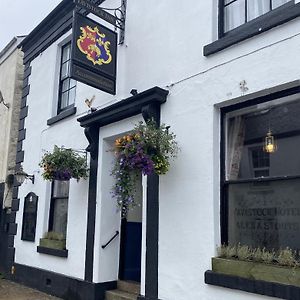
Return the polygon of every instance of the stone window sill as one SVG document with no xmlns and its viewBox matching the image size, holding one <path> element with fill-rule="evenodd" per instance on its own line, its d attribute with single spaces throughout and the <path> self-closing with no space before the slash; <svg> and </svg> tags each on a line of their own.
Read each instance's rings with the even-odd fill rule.
<svg viewBox="0 0 300 300">
<path fill-rule="evenodd" d="M 73 106 L 63 111 L 59 114 L 47 120 L 47 125 L 49 126 L 58 122 L 72 115 L 76 114 L 77 109 L 75 109 L 77 108 Z"/>
<path fill-rule="evenodd" d="M 300 3 L 296 4 L 289 2 L 284 5 L 257 18 L 234 29 L 227 33 L 219 39 L 203 47 L 203 52 L 204 56 L 208 56 L 218 52 L 240 42 L 262 33 L 275 27 L 283 24 L 287 22 L 300 16 Z"/>
<path fill-rule="evenodd" d="M 45 254 L 59 257 L 66 258 L 68 257 L 68 250 L 61 250 L 50 248 L 39 246 L 37 246 L 37 252 Z"/>
</svg>

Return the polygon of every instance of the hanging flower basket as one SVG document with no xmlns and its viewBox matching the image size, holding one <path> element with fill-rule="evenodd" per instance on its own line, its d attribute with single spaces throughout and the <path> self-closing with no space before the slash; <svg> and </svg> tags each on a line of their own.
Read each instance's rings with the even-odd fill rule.
<svg viewBox="0 0 300 300">
<path fill-rule="evenodd" d="M 136 182 L 140 174 L 147 175 L 157 174 L 160 175 L 165 174 L 168 172 L 170 164 L 170 159 L 175 158 L 178 152 L 178 145 L 175 140 L 176 136 L 172 133 L 169 133 L 168 128 L 164 124 L 158 127 L 153 120 L 145 124 L 141 122 L 135 126 L 134 130 L 129 134 L 117 139 L 114 144 L 115 160 L 115 164 L 112 173 L 115 179 L 115 183 L 112 190 L 113 196 L 117 201 L 118 206 L 122 209 L 122 216 L 125 218 L 129 209 L 135 206 Z"/>
<path fill-rule="evenodd" d="M 46 180 L 52 181 L 55 180 L 70 180 L 72 177 L 78 180 L 82 178 L 85 179 L 88 177 L 88 170 L 86 161 L 86 157 L 83 157 L 75 151 L 71 149 L 61 148 L 55 145 L 53 152 L 49 152 L 45 153 L 39 165 L 43 170 L 42 177 Z"/>
</svg>

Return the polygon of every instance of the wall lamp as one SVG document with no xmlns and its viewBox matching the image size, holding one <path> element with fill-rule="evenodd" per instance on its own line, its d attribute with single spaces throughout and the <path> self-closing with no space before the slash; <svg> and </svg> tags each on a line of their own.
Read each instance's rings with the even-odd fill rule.
<svg viewBox="0 0 300 300">
<path fill-rule="evenodd" d="M 27 179 L 31 180 L 32 184 L 34 184 L 35 178 L 35 176 L 34 175 L 30 175 L 25 172 L 24 172 L 22 168 L 20 168 L 17 172 L 16 170 L 15 177 L 17 182 L 21 185 L 24 183 L 25 179 Z"/>
<path fill-rule="evenodd" d="M 33 185 L 36 177 L 34 175 L 30 175 L 25 172 L 24 172 L 22 168 L 21 168 L 18 170 L 13 174 L 9 174 L 6 179 L 6 182 L 8 186 L 12 186 L 14 181 L 15 180 L 16 180 L 18 184 L 22 185 L 26 179 L 32 180 L 31 181 Z"/>
</svg>

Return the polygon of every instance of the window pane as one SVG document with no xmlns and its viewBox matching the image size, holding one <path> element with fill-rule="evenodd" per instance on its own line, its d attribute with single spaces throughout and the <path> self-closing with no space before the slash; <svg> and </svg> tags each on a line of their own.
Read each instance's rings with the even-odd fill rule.
<svg viewBox="0 0 300 300">
<path fill-rule="evenodd" d="M 227 180 L 247 179 L 256 177 L 260 168 L 266 171 L 261 174 L 266 174 L 269 172 L 269 177 L 292 175 L 300 175 L 300 157 L 299 153 L 300 145 L 300 101 L 287 102 L 282 99 L 264 104 L 253 107 L 241 111 L 228 114 L 227 123 L 227 141 L 226 150 L 227 154 L 226 167 L 227 172 L 226 176 Z M 274 152 L 268 152 L 264 146 L 269 129 L 274 140 Z"/>
<path fill-rule="evenodd" d="M 66 236 L 67 222 L 68 201 L 68 200 L 69 199 L 65 198 L 63 199 L 56 199 L 52 200 L 55 201 L 54 204 L 53 224 L 53 231 L 60 233 L 61 233 L 65 236 Z"/>
<path fill-rule="evenodd" d="M 225 0 L 224 3 L 226 5 L 232 2 L 238 1 L 236 0 Z"/>
<path fill-rule="evenodd" d="M 62 109 L 68 106 L 68 97 L 69 93 L 68 91 L 63 93 L 62 92 L 60 107 L 60 109 Z"/>
<path fill-rule="evenodd" d="M 245 245 L 252 247 L 265 247 L 270 250 L 289 247 L 296 250 L 300 249 L 300 214 L 300 179 L 287 180 L 259 183 L 253 183 L 233 184 L 229 185 L 229 212 L 228 219 L 229 225 L 228 229 L 229 244 L 234 245 L 238 244 Z"/>
<path fill-rule="evenodd" d="M 53 183 L 53 191 L 52 193 L 53 197 L 59 197 L 63 198 L 64 197 L 68 197 L 69 191 L 69 181 L 67 181 L 55 180 Z"/>
<path fill-rule="evenodd" d="M 290 0 L 272 0 L 272 8 L 274 9 L 288 2 L 290 2 Z"/>
<path fill-rule="evenodd" d="M 63 79 L 69 76 L 69 62 L 67 62 L 63 64 L 61 68 L 61 79 Z"/>
<path fill-rule="evenodd" d="M 62 84 L 62 92 L 64 92 L 68 90 L 70 85 L 70 79 L 68 78 L 64 80 Z"/>
<path fill-rule="evenodd" d="M 76 85 L 76 80 L 72 79 L 70 81 L 70 88 L 77 86 Z"/>
<path fill-rule="evenodd" d="M 224 31 L 226 32 L 235 28 L 245 23 L 245 0 L 238 0 L 234 2 L 225 7 L 224 8 Z"/>
<path fill-rule="evenodd" d="M 63 48 L 62 59 L 62 63 L 63 63 L 70 59 L 71 45 L 70 43 L 69 45 L 68 45 Z"/>
<path fill-rule="evenodd" d="M 270 11 L 270 0 L 248 0 L 247 3 L 247 20 L 249 21 L 253 19 Z"/>
<path fill-rule="evenodd" d="M 69 90 L 69 101 L 68 105 L 70 105 L 74 103 L 75 101 L 76 92 L 76 88 L 75 87 Z"/>
</svg>

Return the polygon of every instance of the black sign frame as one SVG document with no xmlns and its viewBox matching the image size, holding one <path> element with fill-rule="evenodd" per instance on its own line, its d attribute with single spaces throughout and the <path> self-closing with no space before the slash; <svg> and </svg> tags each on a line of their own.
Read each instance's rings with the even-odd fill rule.
<svg viewBox="0 0 300 300">
<path fill-rule="evenodd" d="M 74 79 L 113 95 L 116 95 L 116 83 L 117 61 L 117 51 L 118 37 L 116 32 L 89 18 L 84 16 L 79 13 L 74 11 L 73 16 L 73 32 L 72 36 L 71 59 L 70 76 Z M 88 26 L 92 28 L 97 27 L 103 33 L 104 33 L 108 41 L 110 41 L 110 51 L 112 58 L 112 62 L 108 64 L 101 64 L 103 65 L 96 64 L 87 58 L 87 55 L 81 52 L 77 45 L 77 41 L 81 35 L 81 27 Z"/>
<path fill-rule="evenodd" d="M 102 9 L 102 8 L 95 5 L 91 1 L 87 0 L 74 0 L 75 5 L 89 11 L 91 13 L 95 15 L 109 23 L 121 29 L 121 28 L 118 24 L 118 18 Z"/>
</svg>

